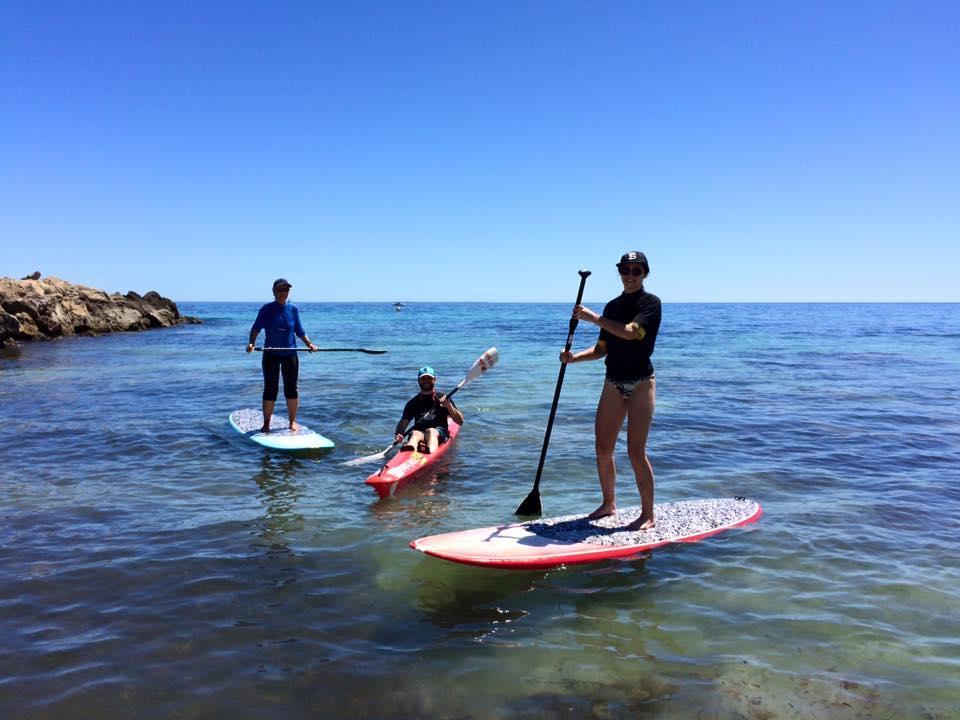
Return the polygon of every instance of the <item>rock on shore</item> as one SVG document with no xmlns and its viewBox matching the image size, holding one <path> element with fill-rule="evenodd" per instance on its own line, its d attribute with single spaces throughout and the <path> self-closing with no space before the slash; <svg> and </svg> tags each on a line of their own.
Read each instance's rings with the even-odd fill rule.
<svg viewBox="0 0 960 720">
<path fill-rule="evenodd" d="M 141 296 L 134 292 L 108 294 L 101 290 L 70 283 L 55 277 L 41 277 L 39 272 L 22 279 L 0 278 L 0 346 L 12 345 L 22 341 L 51 339 L 73 335 L 93 335 L 118 331 L 131 331 L 172 326 L 185 323 L 200 323 L 199 319 L 188 316 L 181 316 L 175 303 L 152 290 Z"/>
</svg>

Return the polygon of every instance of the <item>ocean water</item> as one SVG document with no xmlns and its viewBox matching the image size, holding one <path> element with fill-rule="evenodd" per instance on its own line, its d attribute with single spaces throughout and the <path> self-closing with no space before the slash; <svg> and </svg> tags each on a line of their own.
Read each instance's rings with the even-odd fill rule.
<svg viewBox="0 0 960 720">
<path fill-rule="evenodd" d="M 410 304 L 397 313 L 390 304 L 300 304 L 308 334 L 322 347 L 383 348 L 388 354 L 301 354 L 301 420 L 338 443 L 332 454 L 296 457 L 261 450 L 228 429 L 230 411 L 260 405 L 259 355 L 242 352 L 258 303 L 180 303 L 181 312 L 201 316 L 203 325 L 29 345 L 0 355 L 0 718 L 621 718 L 959 718 L 960 695 L 960 305 L 666 305 L 657 351 L 658 404 L 648 450 L 656 472 L 658 502 L 745 494 L 765 507 L 760 522 L 695 544 L 664 548 L 635 559 L 537 572 L 500 571 L 453 565 L 409 550 L 407 541 L 427 534 L 507 522 L 532 486 L 571 307 L 560 304 Z M 371 466 L 343 467 L 342 462 L 386 447 L 421 364 L 437 367 L 440 389 L 451 389 L 490 345 L 501 351 L 498 366 L 457 394 L 467 418 L 456 447 L 435 471 L 395 499 L 380 501 L 362 482 Z M 603 376 L 602 362 L 568 368 L 541 487 L 545 516 L 590 511 L 600 502 L 592 451 L 592 419 Z M 620 506 L 639 502 L 621 446 Z M 592 343 L 596 328 L 581 323 L 574 348 Z"/>
</svg>

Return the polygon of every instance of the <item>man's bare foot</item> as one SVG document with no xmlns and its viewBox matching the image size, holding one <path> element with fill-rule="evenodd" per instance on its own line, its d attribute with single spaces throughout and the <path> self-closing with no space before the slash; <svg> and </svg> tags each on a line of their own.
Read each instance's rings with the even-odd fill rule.
<svg viewBox="0 0 960 720">
<path fill-rule="evenodd" d="M 627 525 L 625 529 L 629 531 L 641 531 L 651 529 L 655 527 L 655 522 L 654 518 L 649 518 L 642 516 L 641 517 Z"/>
<path fill-rule="evenodd" d="M 291 421 L 289 425 L 289 429 L 293 432 L 297 432 L 301 429 L 300 428 L 299 424 L 295 421 Z"/>
<path fill-rule="evenodd" d="M 600 505 L 600 507 L 588 515 L 588 519 L 594 520 L 616 514 L 617 511 L 615 506 Z"/>
<path fill-rule="evenodd" d="M 262 433 L 268 433 L 270 432 L 270 428 L 269 424 L 267 424 L 262 427 L 260 431 Z"/>
</svg>

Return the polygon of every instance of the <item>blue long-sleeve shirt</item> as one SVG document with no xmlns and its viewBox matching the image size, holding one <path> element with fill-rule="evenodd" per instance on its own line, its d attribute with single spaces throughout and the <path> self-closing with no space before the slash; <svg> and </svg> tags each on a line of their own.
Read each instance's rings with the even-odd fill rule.
<svg viewBox="0 0 960 720">
<path fill-rule="evenodd" d="M 301 324 L 298 307 L 290 303 L 281 304 L 275 301 L 266 304 L 261 307 L 251 329 L 251 336 L 263 330 L 265 331 L 264 347 L 290 348 L 290 350 L 275 352 L 276 355 L 291 355 L 296 347 L 296 336 L 305 339 L 306 334 Z"/>
</svg>

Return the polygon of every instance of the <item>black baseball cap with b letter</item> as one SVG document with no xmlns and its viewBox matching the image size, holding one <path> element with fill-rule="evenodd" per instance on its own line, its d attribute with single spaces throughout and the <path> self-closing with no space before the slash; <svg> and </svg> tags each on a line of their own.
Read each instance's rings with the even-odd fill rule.
<svg viewBox="0 0 960 720">
<path fill-rule="evenodd" d="M 641 265 L 645 273 L 649 275 L 649 267 L 647 259 L 644 253 L 639 251 L 631 251 L 622 255 L 617 267 L 628 264 L 637 264 Z"/>
</svg>

